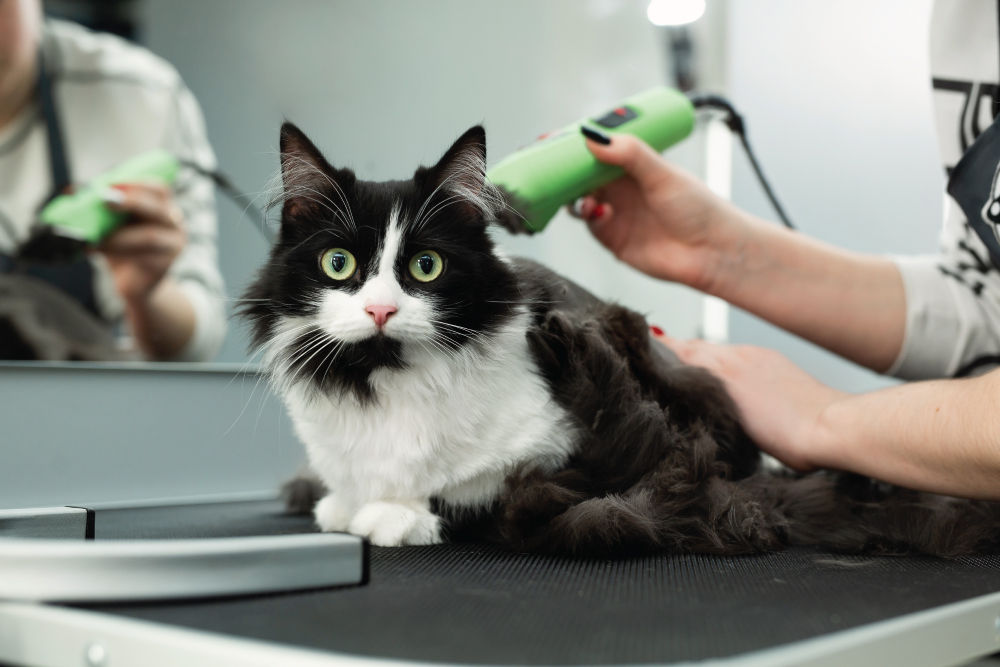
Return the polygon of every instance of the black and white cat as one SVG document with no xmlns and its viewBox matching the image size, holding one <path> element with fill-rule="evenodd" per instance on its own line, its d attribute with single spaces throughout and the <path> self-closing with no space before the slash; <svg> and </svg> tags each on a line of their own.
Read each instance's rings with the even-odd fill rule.
<svg viewBox="0 0 1000 667">
<path fill-rule="evenodd" d="M 333 168 L 299 129 L 287 122 L 280 131 L 283 202 L 280 237 L 250 290 L 243 309 L 278 393 L 283 397 L 318 482 L 299 482 L 297 504 L 311 506 L 323 531 L 348 531 L 385 546 L 431 544 L 465 530 L 517 549 L 591 555 L 653 549 L 731 554 L 776 549 L 787 543 L 821 543 L 843 549 L 912 550 L 946 554 L 996 547 L 996 506 L 891 489 L 855 477 L 771 475 L 757 471 L 758 452 L 740 428 L 734 407 L 718 381 L 704 370 L 681 365 L 666 348 L 652 341 L 641 315 L 601 300 L 534 262 L 507 259 L 493 246 L 488 227 L 505 219 L 504 197 L 485 180 L 485 132 L 476 126 L 461 136 L 434 167 L 417 169 L 411 180 L 378 183 L 359 180 L 351 170 Z M 933 535 L 936 520 L 949 528 Z"/>
</svg>

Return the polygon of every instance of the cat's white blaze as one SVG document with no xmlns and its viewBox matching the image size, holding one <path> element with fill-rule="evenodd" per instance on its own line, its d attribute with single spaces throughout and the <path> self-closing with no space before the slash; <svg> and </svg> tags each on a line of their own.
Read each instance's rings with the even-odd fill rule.
<svg viewBox="0 0 1000 667">
<path fill-rule="evenodd" d="M 395 263 L 400 251 L 402 243 L 403 233 L 400 221 L 401 206 L 397 203 L 390 211 L 387 231 L 380 248 L 376 276 L 384 278 L 393 276 Z"/>
<path fill-rule="evenodd" d="M 553 470 L 564 464 L 570 453 L 574 436 L 563 409 L 553 402 L 543 380 L 537 376 L 525 335 L 529 316 L 523 311 L 497 334 L 447 356 L 415 344 L 404 348 L 409 365 L 405 370 L 380 369 L 371 378 L 378 402 L 363 405 L 351 394 L 318 396 L 303 384 L 293 384 L 284 397 L 298 435 L 305 444 L 312 467 L 333 492 L 316 516 L 325 530 L 345 530 L 345 517 L 355 518 L 367 505 L 378 503 L 400 506 L 390 520 L 397 522 L 408 511 L 412 511 L 414 529 L 421 535 L 405 534 L 398 543 L 427 542 L 427 516 L 411 508 L 424 507 L 432 495 L 458 506 L 475 507 L 490 503 L 501 492 L 505 476 L 527 462 Z"/>
</svg>

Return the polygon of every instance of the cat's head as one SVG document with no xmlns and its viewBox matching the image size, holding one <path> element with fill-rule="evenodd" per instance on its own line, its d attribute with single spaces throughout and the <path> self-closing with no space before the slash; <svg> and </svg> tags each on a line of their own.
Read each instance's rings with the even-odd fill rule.
<svg viewBox="0 0 1000 667">
<path fill-rule="evenodd" d="M 485 178 L 485 131 L 477 125 L 463 134 L 434 166 L 418 168 L 409 181 L 371 182 L 358 179 L 351 170 L 334 168 L 300 129 L 287 122 L 281 129 L 282 212 L 280 233 L 269 259 L 248 291 L 242 313 L 251 321 L 254 346 L 265 350 L 265 361 L 287 382 L 304 382 L 322 391 L 353 390 L 360 398 L 371 398 L 370 373 L 380 368 L 405 368 L 413 359 L 452 355 L 470 345 L 487 344 L 489 337 L 508 322 L 515 308 L 517 283 L 508 264 L 497 256 L 487 228 L 503 203 Z"/>
</svg>

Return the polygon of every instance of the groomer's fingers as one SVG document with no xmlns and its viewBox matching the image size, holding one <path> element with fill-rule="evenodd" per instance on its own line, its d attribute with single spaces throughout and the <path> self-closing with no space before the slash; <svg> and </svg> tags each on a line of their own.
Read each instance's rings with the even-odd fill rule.
<svg viewBox="0 0 1000 667">
<path fill-rule="evenodd" d="M 569 213 L 575 217 L 588 221 L 603 217 L 610 207 L 604 189 L 600 189 L 578 199 L 568 207 Z"/>
<path fill-rule="evenodd" d="M 161 185 L 142 183 L 130 183 L 126 184 L 117 184 L 107 189 L 104 194 L 104 202 L 114 210 L 126 213 L 143 222 L 150 222 L 169 227 L 182 227 L 183 213 L 174 201 L 169 189 Z"/>
<path fill-rule="evenodd" d="M 651 326 L 650 330 L 652 337 L 667 347 L 679 357 L 683 361 L 684 359 L 682 355 L 687 355 L 689 347 L 688 341 L 681 340 L 667 335 L 658 326 Z"/>
<path fill-rule="evenodd" d="M 712 371 L 719 372 L 723 370 L 723 360 L 728 352 L 728 346 L 712 344 L 700 339 L 679 340 L 663 334 L 659 327 L 650 327 L 653 337 L 671 349 L 684 364 L 702 367 Z"/>
<path fill-rule="evenodd" d="M 568 206 L 568 212 L 574 217 L 581 219 L 586 220 L 598 203 L 597 198 L 591 194 L 578 199 Z"/>
<path fill-rule="evenodd" d="M 661 157 L 646 143 L 630 135 L 624 134 L 606 135 L 611 142 L 606 145 L 588 138 L 585 145 L 597 159 L 604 163 L 622 167 L 625 172 L 645 188 L 655 187 L 663 181 L 667 173 Z"/>
<path fill-rule="evenodd" d="M 603 226 L 613 218 L 614 210 L 611 204 L 588 195 L 578 200 L 568 207 L 570 214 L 586 222 L 595 236 L 599 239 L 603 239 L 602 230 Z"/>
<path fill-rule="evenodd" d="M 100 246 L 100 250 L 105 253 L 121 256 L 144 254 L 176 254 L 183 248 L 185 241 L 185 236 L 182 229 L 161 224 L 134 224 L 121 227 L 108 237 Z"/>
</svg>

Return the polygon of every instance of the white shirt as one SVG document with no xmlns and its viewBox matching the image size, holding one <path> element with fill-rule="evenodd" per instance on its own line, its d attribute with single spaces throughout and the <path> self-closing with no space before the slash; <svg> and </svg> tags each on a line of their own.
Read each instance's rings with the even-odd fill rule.
<svg viewBox="0 0 1000 667">
<path fill-rule="evenodd" d="M 177 156 L 214 170 L 216 160 L 206 137 L 204 121 L 196 101 L 173 67 L 150 52 L 111 35 L 95 33 L 73 23 L 50 21 L 45 24 L 43 37 L 70 168 L 74 182 L 83 183 L 135 155 L 159 147 Z M 210 359 L 217 351 L 225 334 L 224 289 L 217 262 L 214 187 L 209 179 L 184 168 L 174 186 L 175 199 L 184 213 L 188 243 L 168 270 L 193 305 L 196 317 L 195 333 L 177 358 L 187 360 Z M 26 238 L 38 208 L 52 190 L 46 126 L 39 105 L 34 101 L 0 132 L 0 215 L 6 224 L 0 225 L 0 250 L 10 253 Z M 101 314 L 112 323 L 123 318 L 123 307 L 105 263 L 95 255 L 95 294 Z"/>
<path fill-rule="evenodd" d="M 944 223 L 940 238 L 940 255 L 894 258 L 902 274 L 907 304 L 907 319 L 903 348 L 888 374 L 907 379 L 920 379 L 981 372 L 1000 362 L 1000 274 L 984 244 L 966 222 L 962 209 L 948 196 Z M 931 21 L 930 56 L 938 139 L 945 170 L 948 174 L 977 136 L 991 125 L 1000 108 L 1000 20 L 997 0 L 937 0 Z"/>
</svg>

